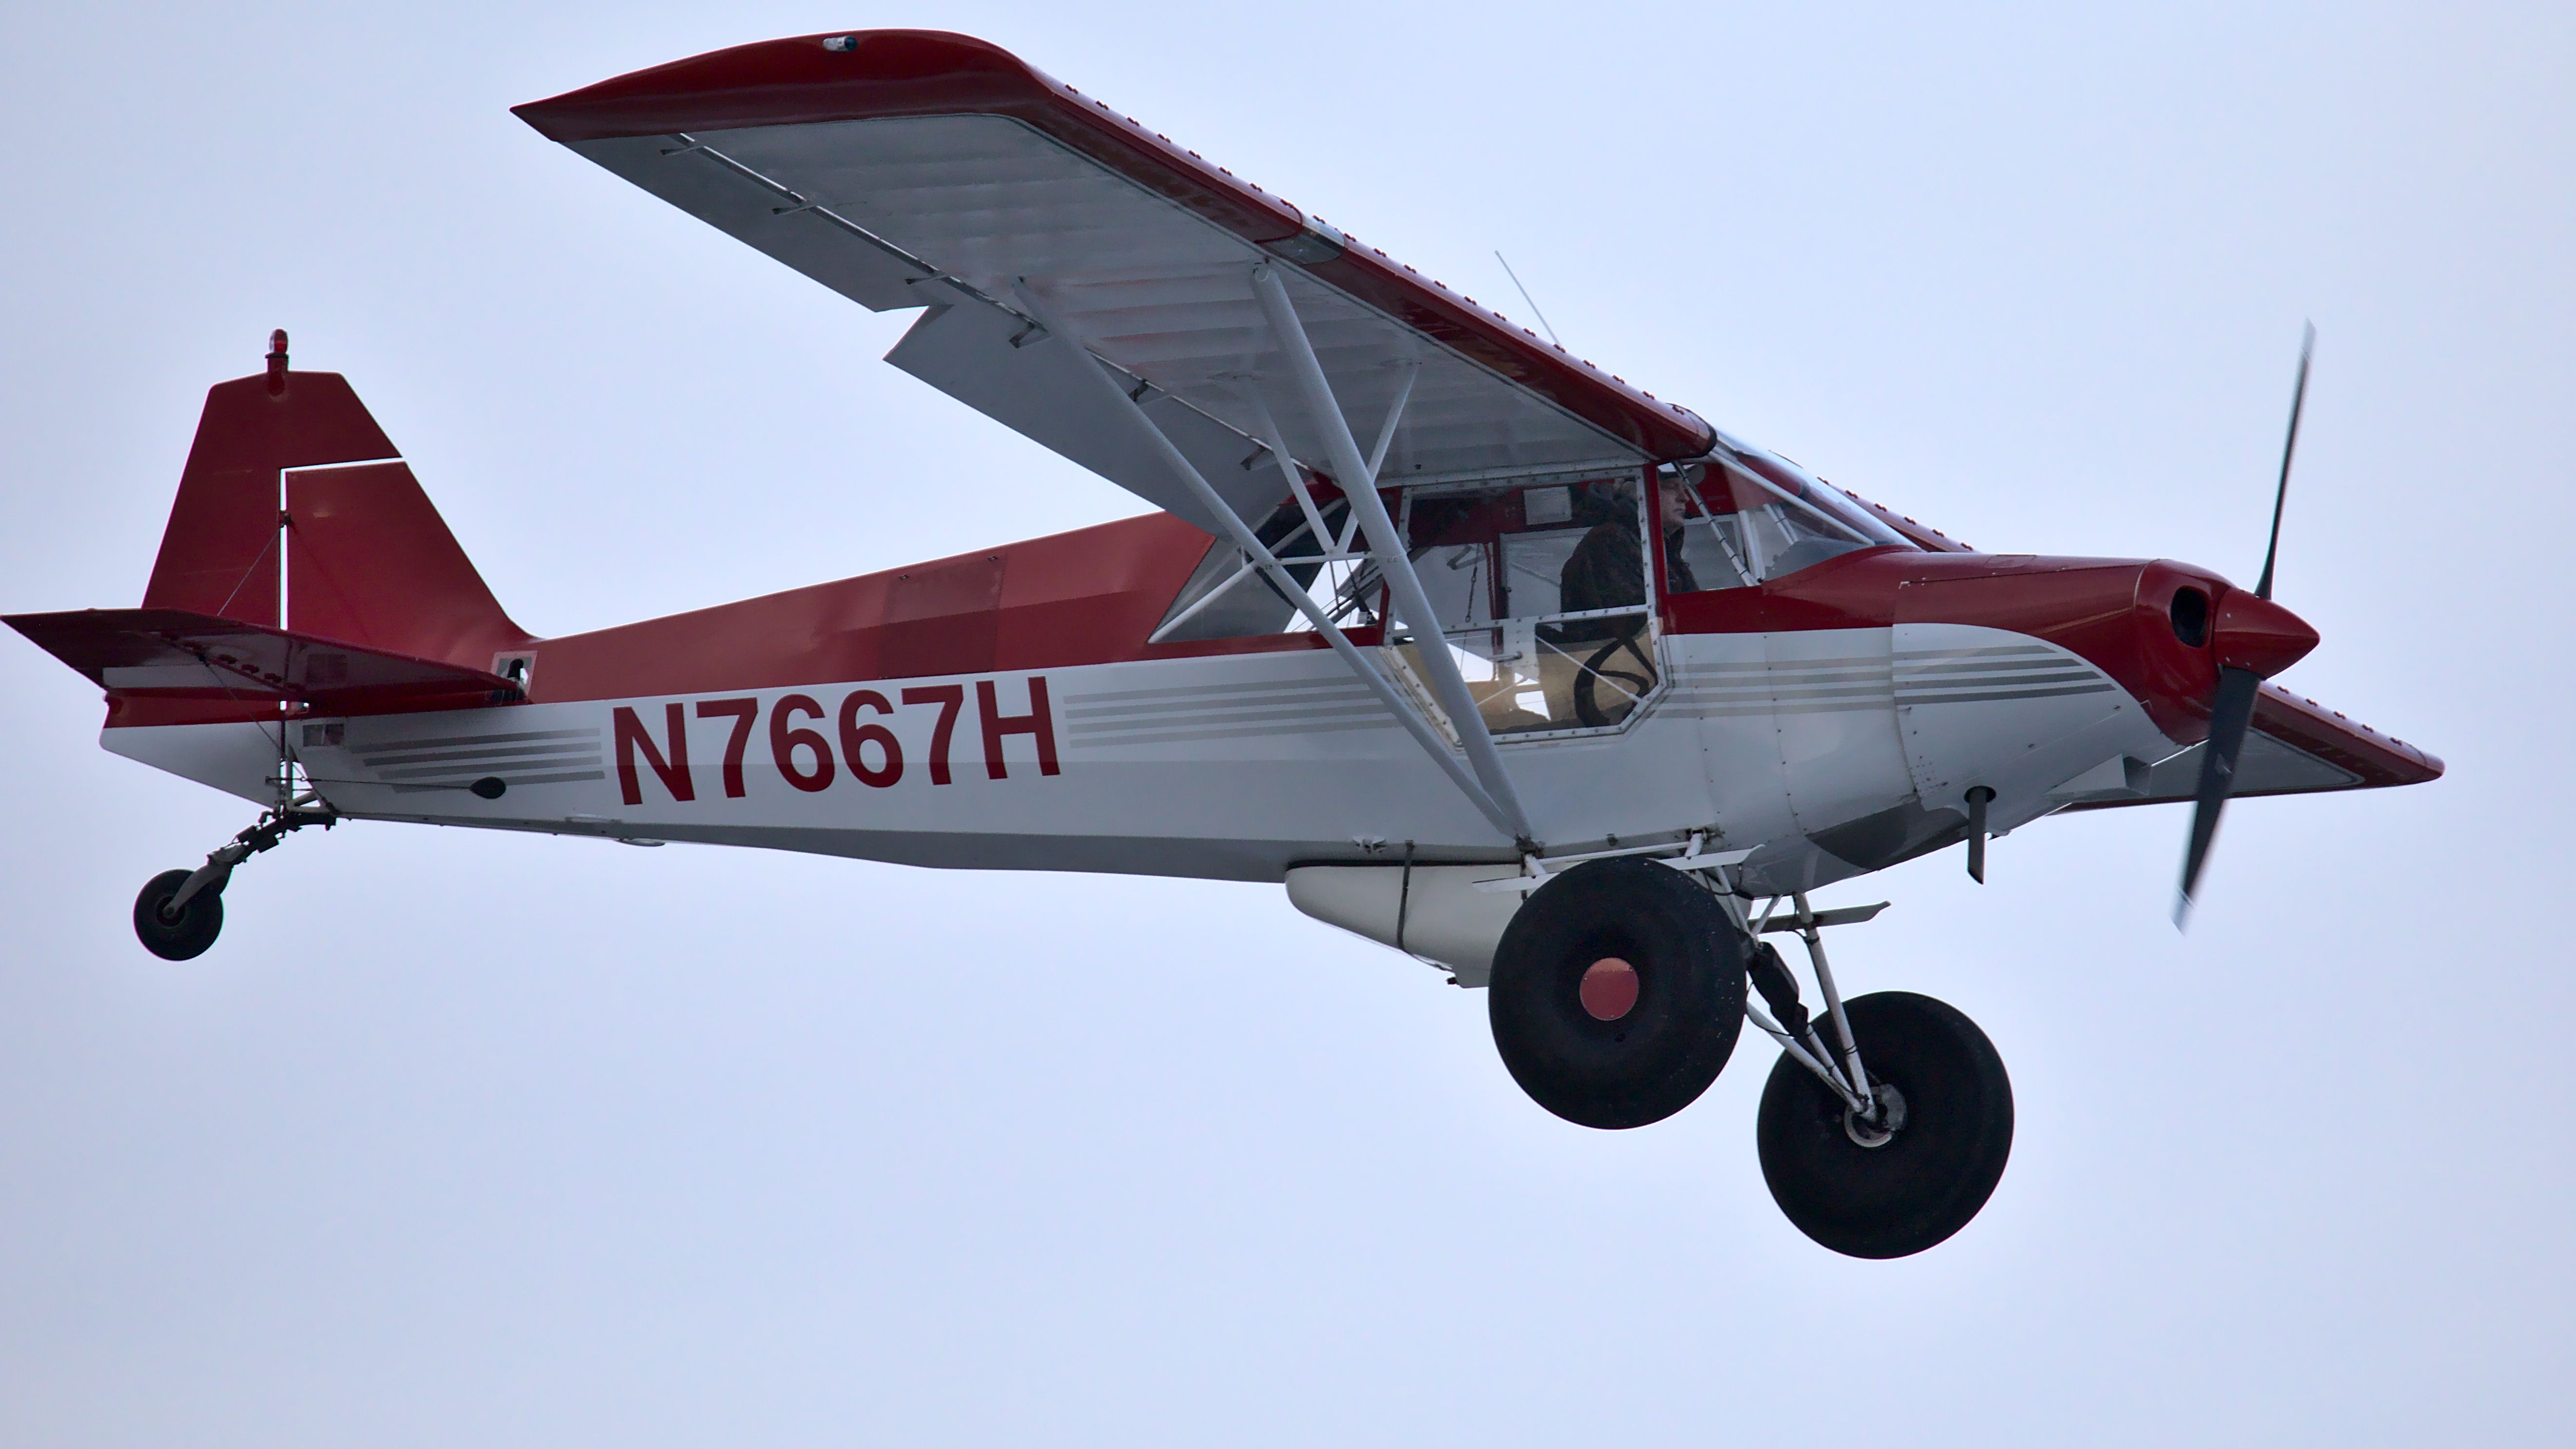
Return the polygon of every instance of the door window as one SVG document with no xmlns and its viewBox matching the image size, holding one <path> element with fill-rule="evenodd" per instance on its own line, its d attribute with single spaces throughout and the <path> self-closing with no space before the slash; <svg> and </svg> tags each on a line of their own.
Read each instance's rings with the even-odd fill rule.
<svg viewBox="0 0 2576 1449">
<path fill-rule="evenodd" d="M 1498 736 L 1614 727 L 1624 722 L 1657 685 L 1642 491 L 1638 479 L 1598 478 L 1580 481 L 1411 490 L 1402 525 L 1447 649 L 1458 666 L 1488 730 Z M 1418 679 L 1424 642 L 1418 634 L 1395 651 Z"/>
</svg>

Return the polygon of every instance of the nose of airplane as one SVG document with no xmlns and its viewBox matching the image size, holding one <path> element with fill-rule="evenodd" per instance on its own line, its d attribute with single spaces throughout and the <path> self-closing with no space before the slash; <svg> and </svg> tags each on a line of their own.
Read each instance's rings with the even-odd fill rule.
<svg viewBox="0 0 2576 1449">
<path fill-rule="evenodd" d="M 2321 639 L 2315 629 L 2285 607 L 2245 590 L 2231 589 L 2221 598 L 2212 627 L 2212 647 L 2219 665 L 2240 668 L 2267 678 L 2291 666 L 2317 646 Z"/>
</svg>

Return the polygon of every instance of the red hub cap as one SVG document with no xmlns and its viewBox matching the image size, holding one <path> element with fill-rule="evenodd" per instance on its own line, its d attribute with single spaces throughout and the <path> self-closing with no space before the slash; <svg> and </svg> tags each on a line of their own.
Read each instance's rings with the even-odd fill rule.
<svg viewBox="0 0 2576 1449">
<path fill-rule="evenodd" d="M 1579 998 L 1585 1011 L 1597 1021 L 1615 1021 L 1627 1015 L 1635 1006 L 1639 992 L 1638 977 L 1632 965 L 1621 958 L 1607 957 L 1596 961 L 1585 972 L 1579 987 Z"/>
</svg>

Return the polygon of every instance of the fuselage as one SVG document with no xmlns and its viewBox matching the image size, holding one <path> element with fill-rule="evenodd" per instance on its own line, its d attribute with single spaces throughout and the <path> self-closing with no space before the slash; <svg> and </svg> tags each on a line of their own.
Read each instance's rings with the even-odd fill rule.
<svg viewBox="0 0 2576 1449">
<path fill-rule="evenodd" d="M 1159 645 L 1147 640 L 1209 544 L 1189 525 L 1158 514 L 615 629 L 534 642 L 494 666 L 524 681 L 525 700 L 490 707 L 346 716 L 222 717 L 218 701 L 113 700 L 106 747 L 265 804 L 273 800 L 282 749 L 331 810 L 355 818 L 774 848 L 937 866 L 1094 871 L 1274 881 L 1300 863 L 1515 861 L 1520 856 L 1424 759 L 1395 718 L 1311 632 Z M 1802 889 L 1889 865 L 1961 839 L 1969 790 L 1989 789 L 1994 833 L 2068 806 L 2144 799 L 2154 773 L 2204 734 L 2216 646 L 2177 625 L 2177 596 L 2197 589 L 2203 617 L 2232 593 L 2216 575 L 2171 563 L 1988 555 L 1888 547 L 1848 554 L 1759 586 L 1668 596 L 1654 610 L 1655 688 L 1616 729 L 1500 743 L 1549 854 L 1688 840 L 1738 855 L 1748 889 Z"/>
</svg>

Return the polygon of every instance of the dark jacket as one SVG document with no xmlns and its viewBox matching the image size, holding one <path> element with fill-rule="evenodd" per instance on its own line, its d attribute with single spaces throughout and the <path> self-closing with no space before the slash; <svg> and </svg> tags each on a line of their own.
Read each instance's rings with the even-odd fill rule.
<svg viewBox="0 0 2576 1449">
<path fill-rule="evenodd" d="M 1560 574 L 1560 609 L 1566 613 L 1644 604 L 1646 597 L 1644 562 L 1635 524 L 1616 519 L 1596 524 L 1577 545 Z M 1698 586 L 1680 552 L 1681 530 L 1678 525 L 1666 529 L 1664 542 L 1667 578 L 1670 592 L 1694 592 Z M 1569 642 L 1616 637 L 1631 626 L 1631 621 L 1612 619 L 1578 622 L 1560 626 L 1560 637 Z"/>
</svg>

